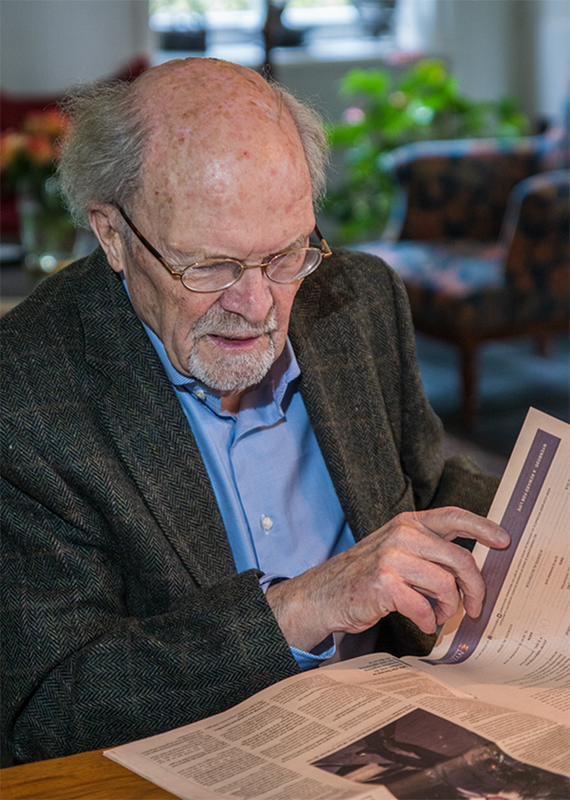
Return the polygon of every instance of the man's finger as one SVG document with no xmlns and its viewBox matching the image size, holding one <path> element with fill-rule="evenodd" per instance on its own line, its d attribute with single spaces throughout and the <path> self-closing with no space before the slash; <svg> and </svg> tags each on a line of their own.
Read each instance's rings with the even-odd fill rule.
<svg viewBox="0 0 570 800">
<path fill-rule="evenodd" d="M 424 598 L 433 599 L 433 625 L 447 620 L 456 613 L 461 602 L 461 596 L 456 576 L 452 570 L 432 561 L 422 559 L 410 554 L 399 553 L 387 575 L 385 573 L 381 590 L 384 594 L 388 592 L 394 606 L 403 613 L 400 606 L 404 602 L 409 603 L 414 598 L 409 596 L 407 589 L 411 589 Z M 469 590 L 475 600 L 484 596 L 485 589 L 483 581 L 475 567 L 476 572 Z M 418 602 L 417 613 L 428 613 L 424 602 Z"/>
<path fill-rule="evenodd" d="M 500 548 L 507 547 L 510 543 L 510 536 L 504 529 L 490 520 L 463 509 L 451 507 L 440 509 L 431 509 L 413 514 L 417 521 L 429 531 L 447 540 L 451 540 L 458 537 L 473 538 L 489 547 Z"/>
<path fill-rule="evenodd" d="M 461 592 L 465 609 L 470 616 L 476 617 L 480 612 L 485 595 L 485 584 L 472 554 L 467 550 L 444 538 L 432 535 L 418 537 L 406 531 L 395 546 L 384 556 L 384 565 L 400 575 L 409 585 L 417 587 L 426 595 L 435 598 L 439 607 L 438 621 L 441 622 L 443 615 L 447 618 L 456 612 L 457 598 Z"/>
</svg>

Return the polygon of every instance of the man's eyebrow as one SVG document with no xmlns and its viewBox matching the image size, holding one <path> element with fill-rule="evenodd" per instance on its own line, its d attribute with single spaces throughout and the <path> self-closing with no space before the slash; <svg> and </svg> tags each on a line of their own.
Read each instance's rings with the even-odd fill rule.
<svg viewBox="0 0 570 800">
<path fill-rule="evenodd" d="M 313 231 L 313 229 L 307 233 L 300 235 L 286 250 L 292 249 L 303 246 L 305 242 L 309 239 Z"/>
<path fill-rule="evenodd" d="M 214 253 L 210 255 L 198 250 L 192 251 L 183 251 L 175 247 L 165 245 L 164 248 L 172 257 L 181 262 L 180 266 L 186 266 L 200 261 L 209 260 L 228 260 L 241 261 L 237 257 L 219 253 Z M 277 256 L 282 253 L 305 246 L 306 241 L 311 235 L 312 231 L 306 234 L 302 234 L 293 242 L 284 249 L 269 254 L 263 258 L 263 262 L 267 261 Z"/>
<path fill-rule="evenodd" d="M 282 253 L 305 246 L 305 241 L 309 238 L 310 234 L 301 234 L 295 241 L 282 250 L 270 254 L 265 257 L 263 261 L 266 261 L 277 256 Z"/>
<path fill-rule="evenodd" d="M 219 260 L 223 260 L 229 258 L 226 256 L 208 255 L 202 250 L 184 250 L 163 241 L 162 248 L 162 252 L 167 260 L 175 267 L 185 267 L 190 266 L 201 261 L 214 259 Z"/>
</svg>

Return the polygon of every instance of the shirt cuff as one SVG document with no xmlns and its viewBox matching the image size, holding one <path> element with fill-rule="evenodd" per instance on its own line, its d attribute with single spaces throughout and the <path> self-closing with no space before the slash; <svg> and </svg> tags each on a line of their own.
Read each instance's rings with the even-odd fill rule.
<svg viewBox="0 0 570 800">
<path fill-rule="evenodd" d="M 280 575 L 273 573 L 267 573 L 262 575 L 259 579 L 259 583 L 265 595 L 268 588 L 273 584 L 279 583 L 283 581 L 288 580 L 288 577 Z"/>
<path fill-rule="evenodd" d="M 323 662 L 332 657 L 336 651 L 336 647 L 333 634 L 331 634 L 309 653 L 290 646 L 291 652 L 301 670 L 303 671 L 317 667 Z"/>
</svg>

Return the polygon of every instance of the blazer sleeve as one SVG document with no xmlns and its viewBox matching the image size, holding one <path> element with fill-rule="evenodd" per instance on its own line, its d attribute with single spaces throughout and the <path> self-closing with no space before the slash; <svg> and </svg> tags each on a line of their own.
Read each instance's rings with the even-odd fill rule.
<svg viewBox="0 0 570 800">
<path fill-rule="evenodd" d="M 2 548 L 2 736 L 17 763 L 39 760 L 115 745 L 184 725 L 228 708 L 275 681 L 299 671 L 266 602 L 254 569 L 198 590 L 175 562 L 157 548 L 141 571 L 110 544 L 112 532 L 85 528 L 85 518 L 67 487 L 57 487 L 69 493 L 68 508 L 79 511 L 76 525 L 5 479 L 2 488 L 3 515 Z M 170 602 L 150 602 L 149 611 L 138 610 L 134 580 L 140 581 L 139 591 L 151 593 L 157 580 L 169 585 L 157 594 L 170 593 Z M 144 571 L 153 568 L 164 574 L 145 578 Z"/>
<path fill-rule="evenodd" d="M 296 315 L 292 320 L 292 336 L 302 371 L 301 389 L 305 405 L 347 520 L 357 541 L 378 529 L 399 513 L 454 504 L 480 514 L 486 514 L 499 481 L 484 475 L 470 459 L 458 458 L 445 461 L 442 452 L 443 426 L 430 405 L 423 388 L 417 364 L 414 331 L 406 290 L 398 276 L 381 260 L 364 253 L 338 251 L 299 290 Z M 379 621 L 377 649 L 399 655 L 426 655 L 436 639 L 424 634 L 410 621 L 395 613 Z"/>
<path fill-rule="evenodd" d="M 26 302 L 2 319 L 2 533 L 1 590 L 2 610 L 2 738 L 17 762 L 26 762 L 111 746 L 174 728 L 224 710 L 273 682 L 300 671 L 262 593 L 256 571 L 237 574 L 207 474 L 176 398 L 117 278 L 101 256 L 94 256 L 47 279 Z"/>
<path fill-rule="evenodd" d="M 462 455 L 445 460 L 442 452 L 443 428 L 441 421 L 433 411 L 425 394 L 417 363 L 414 328 L 405 287 L 396 273 L 388 268 L 387 272 L 392 284 L 393 307 L 395 314 L 395 339 L 398 343 L 400 370 L 395 384 L 397 393 L 395 404 L 399 409 L 398 418 L 401 466 L 403 472 L 412 484 L 415 508 L 422 509 L 452 506 L 463 508 L 483 516 L 487 514 L 499 483 L 498 478 L 484 474 L 471 458 Z M 427 655 L 435 645 L 436 635 L 425 634 L 409 619 L 394 611 L 378 623 L 377 650 L 386 650 L 398 656 L 411 655 Z M 471 550 L 475 540 L 458 538 L 454 541 Z"/>
</svg>

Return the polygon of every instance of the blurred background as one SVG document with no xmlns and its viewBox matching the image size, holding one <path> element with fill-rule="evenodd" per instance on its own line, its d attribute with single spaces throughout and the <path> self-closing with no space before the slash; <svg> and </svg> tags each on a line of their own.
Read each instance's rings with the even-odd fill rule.
<svg viewBox="0 0 570 800">
<path fill-rule="evenodd" d="M 407 56 L 421 54 L 448 58 L 464 92 L 478 99 L 493 99 L 510 93 L 521 97 L 524 111 L 536 122 L 557 113 L 567 88 L 569 5 L 565 0 L 393 0 L 389 2 L 370 0 L 295 0 L 274 4 L 285 27 L 300 35 L 294 46 L 276 48 L 273 57 L 279 81 L 312 99 L 331 120 L 339 117 L 343 105 L 338 96 L 338 80 L 353 64 L 374 66 L 387 57 L 393 62 L 395 53 Z M 256 67 L 265 59 L 261 31 L 266 22 L 268 3 L 261 0 L 105 0 L 1 0 L 1 83 L 3 90 L 25 94 L 56 93 L 71 85 L 111 75 L 136 55 L 145 53 L 154 63 L 173 56 L 192 30 L 203 30 L 207 54 Z"/>
<path fill-rule="evenodd" d="M 407 189 L 408 173 L 396 174 L 400 148 L 435 139 L 494 139 L 524 154 L 526 171 L 515 178 L 567 167 L 567 110 L 570 67 L 570 2 L 564 0 L 262 0 L 2 0 L 0 7 L 0 77 L 3 132 L 22 132 L 28 111 L 49 108 L 70 88 L 89 81 L 135 77 L 145 66 L 192 54 L 225 58 L 263 71 L 318 109 L 328 122 L 334 147 L 329 172 L 330 196 L 318 219 L 332 244 L 371 250 L 386 239 L 420 239 L 420 233 L 402 234 L 402 221 L 394 223 L 395 206 Z M 447 427 L 449 449 L 470 447 L 491 471 L 501 472 L 529 404 L 568 420 L 568 323 L 555 314 L 551 301 L 540 306 L 540 320 L 519 317 L 506 333 L 494 321 L 476 343 L 474 374 L 476 393 L 469 410 L 465 403 L 465 336 L 460 332 L 453 338 L 423 324 L 416 316 L 420 365 L 428 396 Z M 40 265 L 41 255 L 20 269 L 27 248 L 22 249 L 22 200 L 16 201 L 25 167 L 14 155 L 13 140 L 3 142 L 2 265 L 2 298 L 9 306 L 60 263 L 59 254 Z M 517 290 L 513 283 L 512 234 L 501 255 L 511 302 Z M 567 260 L 567 250 L 552 267 L 558 305 L 566 290 L 559 277 Z M 491 263 L 496 284 L 499 260 L 486 255 L 475 284 Z M 507 195 L 517 181 L 499 174 Z M 483 240 L 505 236 L 505 222 L 499 234 L 484 233 Z M 556 136 L 557 162 L 545 163 L 552 155 Z"/>
</svg>

